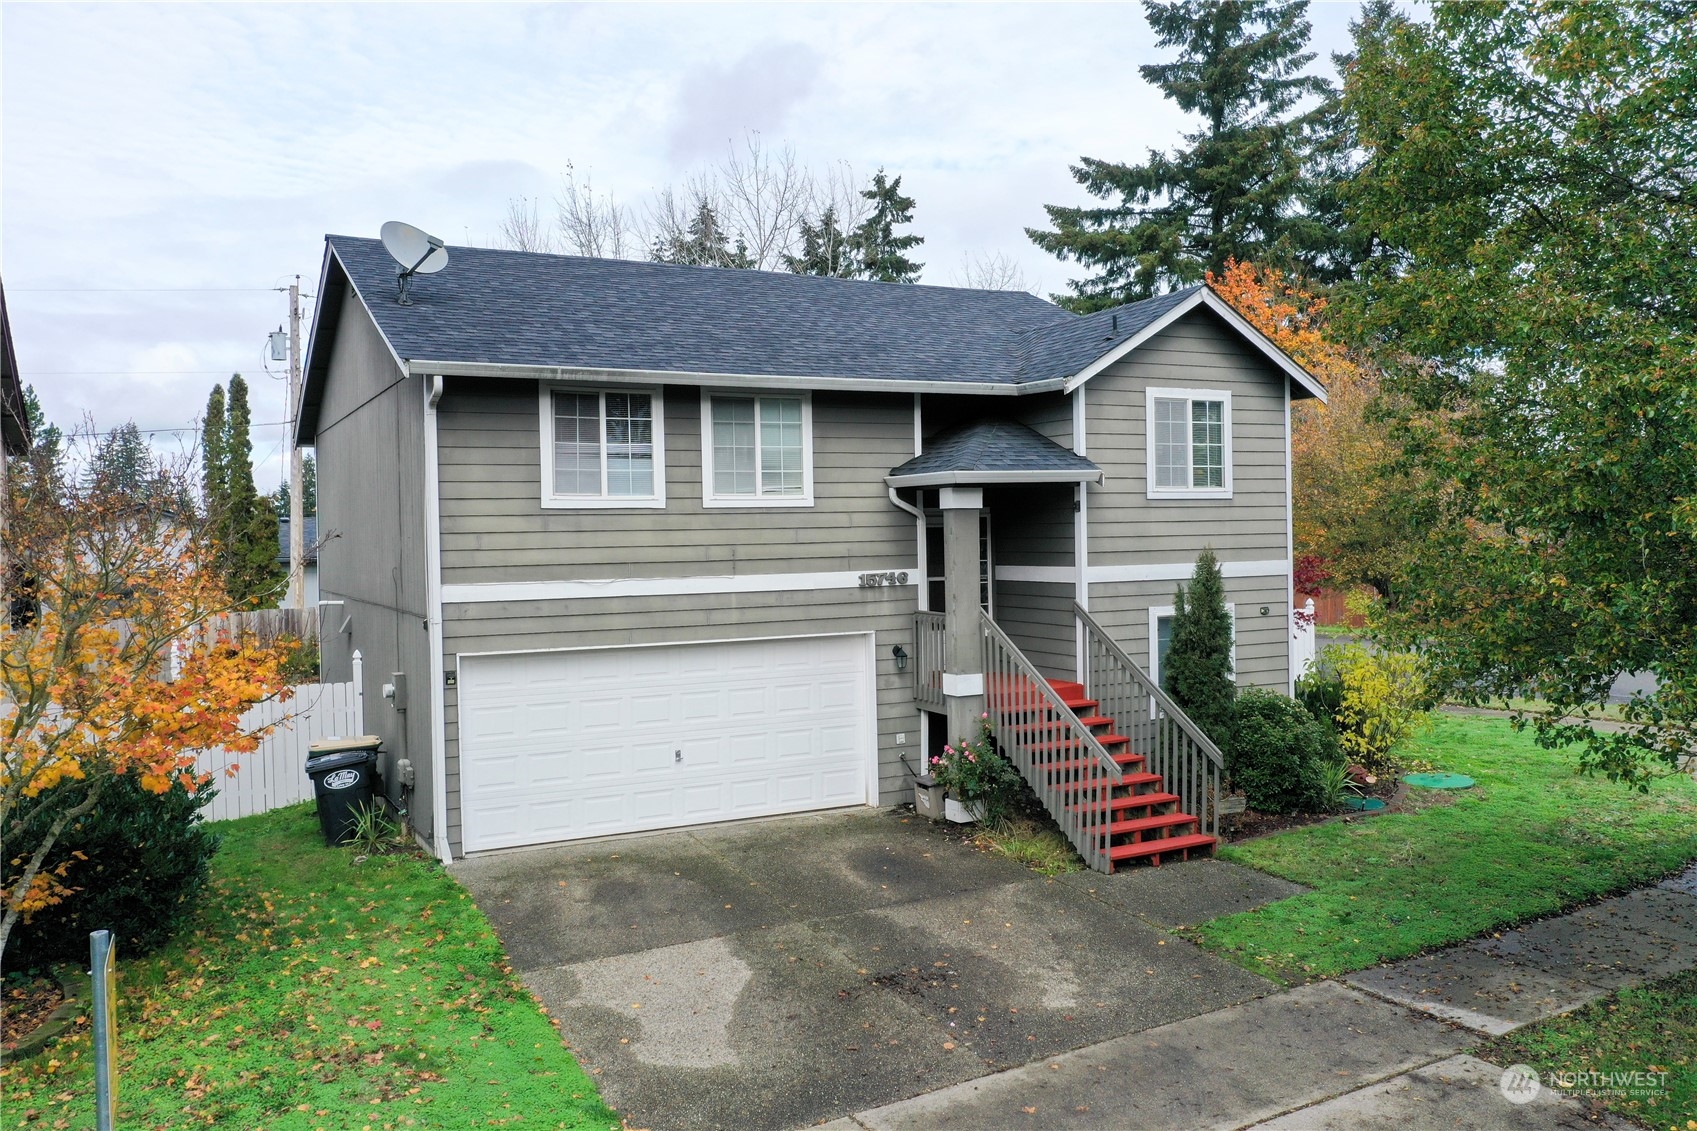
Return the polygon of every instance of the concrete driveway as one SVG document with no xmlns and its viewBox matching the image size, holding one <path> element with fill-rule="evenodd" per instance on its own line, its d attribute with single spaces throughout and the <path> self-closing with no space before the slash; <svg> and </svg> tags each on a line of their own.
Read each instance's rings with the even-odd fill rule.
<svg viewBox="0 0 1697 1131">
<path fill-rule="evenodd" d="M 453 869 L 494 923 L 518 970 L 548 1008 L 609 1102 L 636 1127 L 778 1129 L 817 1123 L 1231 1005 L 1273 991 L 1272 984 L 1169 935 L 1164 928 L 1258 905 L 1300 888 L 1213 860 L 1105 877 L 1087 873 L 1051 880 L 957 841 L 922 820 L 889 811 L 855 810 L 495 854 L 460 862 Z"/>
</svg>

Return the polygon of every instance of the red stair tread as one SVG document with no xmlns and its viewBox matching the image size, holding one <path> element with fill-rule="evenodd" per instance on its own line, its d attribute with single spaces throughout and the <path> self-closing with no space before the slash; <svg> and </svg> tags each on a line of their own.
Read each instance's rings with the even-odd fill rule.
<svg viewBox="0 0 1697 1131">
<path fill-rule="evenodd" d="M 1064 698 L 1069 696 L 1081 698 L 1085 696 L 1087 690 L 1082 682 L 1052 679 L 1047 682 L 1056 693 Z"/>
<path fill-rule="evenodd" d="M 1075 751 L 1083 745 L 1080 739 L 1068 738 L 1039 743 L 1031 743 L 1028 747 L 1035 752 L 1066 751 Z M 1109 734 L 1096 736 L 1098 743 L 1105 747 L 1122 745 L 1129 748 L 1130 739 L 1122 735 Z"/>
<path fill-rule="evenodd" d="M 1128 844 L 1111 846 L 1108 850 L 1108 857 L 1115 862 L 1162 855 L 1169 852 L 1198 849 L 1215 846 L 1217 838 L 1202 834 L 1190 834 L 1182 836 L 1163 838 Z"/>
<path fill-rule="evenodd" d="M 1094 759 L 1070 759 L 1046 762 L 1040 768 L 1048 772 L 1071 770 L 1082 768 L 1097 764 Z M 1114 761 L 1125 770 L 1131 771 L 1124 774 L 1124 779 L 1129 780 L 1136 771 L 1129 768 L 1146 762 L 1145 756 L 1127 753 L 1115 755 L 1110 754 Z"/>
<path fill-rule="evenodd" d="M 1180 802 L 1179 795 L 1163 792 L 1155 792 L 1112 799 L 1106 802 L 1100 801 L 1069 806 L 1069 810 L 1074 812 L 1107 809 L 1111 812 L 1162 804 Z"/>
<path fill-rule="evenodd" d="M 1168 814 L 1160 814 L 1148 817 L 1114 821 L 1107 826 L 1106 832 L 1111 835 L 1120 835 L 1138 832 L 1144 832 L 1164 827 L 1171 827 L 1197 824 L 1197 818 L 1193 815 L 1175 812 Z"/>
</svg>

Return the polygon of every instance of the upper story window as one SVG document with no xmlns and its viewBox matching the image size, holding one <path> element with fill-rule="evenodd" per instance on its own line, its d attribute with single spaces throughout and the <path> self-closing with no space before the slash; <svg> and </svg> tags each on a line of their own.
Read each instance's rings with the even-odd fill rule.
<svg viewBox="0 0 1697 1131">
<path fill-rule="evenodd" d="M 724 393 L 703 393 L 703 506 L 812 506 L 813 499 L 811 404 L 809 395 L 743 395 Z"/>
<path fill-rule="evenodd" d="M 1147 397 L 1148 498 L 1231 498 L 1232 487 L 1231 393 L 1224 390 L 1148 388 Z"/>
<path fill-rule="evenodd" d="M 660 392 L 552 387 L 542 386 L 543 483 L 542 504 L 547 507 L 664 507 L 662 400 Z"/>
</svg>

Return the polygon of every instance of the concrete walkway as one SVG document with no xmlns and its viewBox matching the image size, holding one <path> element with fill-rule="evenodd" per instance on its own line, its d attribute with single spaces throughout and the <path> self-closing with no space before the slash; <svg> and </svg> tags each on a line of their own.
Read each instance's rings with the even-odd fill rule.
<svg viewBox="0 0 1697 1131">
<path fill-rule="evenodd" d="M 1697 967 L 1697 872 L 1697 868 L 1663 883 L 1441 952 L 1268 996 L 848 1117 L 826 1126 L 832 1131 L 917 1131 L 922 1128 L 1188 1128 L 1314 1131 L 1475 1129 L 1479 1131 L 1629 1127 L 1623 1120 L 1590 1117 L 1578 1101 L 1546 1086 L 1514 1103 L 1502 1089 L 1503 1068 L 1465 1054 L 1484 1039 L 1577 1007 L 1612 990 Z"/>
</svg>

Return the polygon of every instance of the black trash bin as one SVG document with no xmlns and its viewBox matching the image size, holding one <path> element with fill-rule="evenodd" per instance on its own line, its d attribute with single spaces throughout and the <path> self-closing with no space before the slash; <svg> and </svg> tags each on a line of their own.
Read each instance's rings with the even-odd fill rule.
<svg viewBox="0 0 1697 1131">
<path fill-rule="evenodd" d="M 314 741 L 309 746 L 310 755 L 306 763 L 306 772 L 313 782 L 318 816 L 326 844 L 332 846 L 351 841 L 359 810 L 373 807 L 377 751 L 381 743 L 380 736 L 367 735 L 347 738 L 331 738 Z"/>
</svg>

